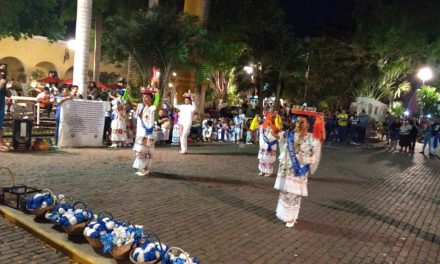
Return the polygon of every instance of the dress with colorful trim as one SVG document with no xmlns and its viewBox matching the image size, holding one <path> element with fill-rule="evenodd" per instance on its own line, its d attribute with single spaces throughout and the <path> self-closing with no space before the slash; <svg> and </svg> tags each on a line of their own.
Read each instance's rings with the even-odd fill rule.
<svg viewBox="0 0 440 264">
<path fill-rule="evenodd" d="M 308 176 L 314 173 L 318 166 L 321 152 L 321 145 L 320 141 L 315 139 L 311 133 L 308 133 L 305 138 L 300 138 L 296 132 L 294 135 L 294 143 L 293 147 L 299 167 L 309 166 L 308 170 L 301 176 L 296 176 L 295 170 L 293 169 L 292 160 L 289 152 L 288 135 L 288 131 L 286 131 L 281 133 L 279 142 L 280 146 L 279 165 L 277 177 L 274 188 L 280 190 L 280 192 L 276 212 L 278 218 L 285 222 L 290 222 L 295 221 L 298 217 L 302 196 L 308 196 L 307 180 Z"/>
<path fill-rule="evenodd" d="M 133 147 L 134 152 L 135 150 L 135 160 L 133 166 L 134 168 L 139 169 L 149 170 L 151 167 L 156 139 L 153 133 L 154 126 L 154 122 L 156 106 L 152 105 L 149 107 L 143 104 L 139 104 L 137 110 L 136 114 L 137 118 L 137 125 L 135 141 Z"/>
</svg>

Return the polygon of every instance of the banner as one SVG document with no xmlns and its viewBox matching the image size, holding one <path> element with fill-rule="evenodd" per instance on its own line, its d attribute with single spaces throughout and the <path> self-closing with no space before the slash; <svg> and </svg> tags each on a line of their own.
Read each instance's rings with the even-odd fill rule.
<svg viewBox="0 0 440 264">
<path fill-rule="evenodd" d="M 76 100 L 66 100 L 61 106 L 58 146 L 61 147 L 91 147 L 102 146 L 102 142 L 105 117 L 105 102 L 98 101 Z"/>
</svg>

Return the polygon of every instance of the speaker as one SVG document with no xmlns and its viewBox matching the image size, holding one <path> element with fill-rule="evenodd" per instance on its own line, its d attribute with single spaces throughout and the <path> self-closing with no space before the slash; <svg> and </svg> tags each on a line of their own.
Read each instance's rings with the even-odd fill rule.
<svg viewBox="0 0 440 264">
<path fill-rule="evenodd" d="M 13 132 L 12 145 L 15 150 L 16 150 L 20 149 L 18 148 L 23 146 L 24 150 L 29 150 L 31 145 L 32 133 L 32 123 L 30 120 L 26 119 L 17 119 L 13 121 Z"/>
</svg>

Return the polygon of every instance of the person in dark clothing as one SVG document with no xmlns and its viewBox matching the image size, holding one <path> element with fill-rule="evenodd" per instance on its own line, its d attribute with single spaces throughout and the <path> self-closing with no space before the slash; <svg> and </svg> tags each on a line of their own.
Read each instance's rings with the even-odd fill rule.
<svg viewBox="0 0 440 264">
<path fill-rule="evenodd" d="M 409 122 L 412 127 L 410 134 L 410 152 L 413 153 L 414 153 L 415 149 L 415 147 L 417 140 L 419 132 L 420 126 L 417 120 L 417 118 L 413 117 L 411 121 Z"/>
</svg>

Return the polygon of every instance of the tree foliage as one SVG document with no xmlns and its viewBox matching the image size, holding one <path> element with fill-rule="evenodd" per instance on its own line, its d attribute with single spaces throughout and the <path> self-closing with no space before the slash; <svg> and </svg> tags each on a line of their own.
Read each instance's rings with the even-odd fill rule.
<svg viewBox="0 0 440 264">
<path fill-rule="evenodd" d="M 0 38 L 8 37 L 12 37 L 17 40 L 21 38 L 25 38 L 32 37 L 36 35 L 42 35 L 47 37 L 51 40 L 57 40 L 63 38 L 66 28 L 64 24 L 65 19 L 64 14 L 66 1 L 54 0 L 40 0 L 36 1 L 18 0 L 4 0 L 1 2 L 0 13 Z"/>
<path fill-rule="evenodd" d="M 418 88 L 416 95 L 419 102 L 421 106 L 421 113 L 425 115 L 428 114 L 437 112 L 437 105 L 440 101 L 440 93 L 437 89 L 437 88 L 426 85 L 422 85 L 422 86 L 419 90 Z"/>
<path fill-rule="evenodd" d="M 205 30 L 199 25 L 197 17 L 185 14 L 180 14 L 158 7 L 156 7 L 148 11 L 134 11 L 130 13 L 129 17 L 115 15 L 108 18 L 107 23 L 112 27 L 112 33 L 106 35 L 103 39 L 113 59 L 120 60 L 130 54 L 133 58 L 135 64 L 142 76 L 144 84 L 148 82 L 148 71 L 154 66 L 161 68 L 161 77 L 163 80 L 160 87 L 162 91 L 167 88 L 167 81 L 172 70 L 183 65 L 187 65 L 198 59 L 196 48 L 199 44 L 199 42 L 206 34 Z"/>
</svg>

